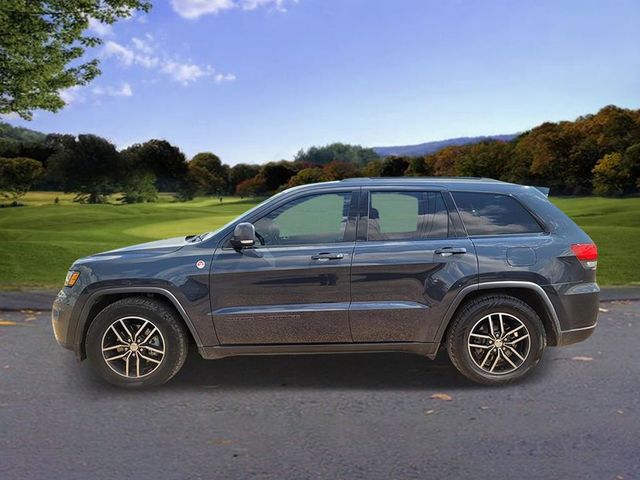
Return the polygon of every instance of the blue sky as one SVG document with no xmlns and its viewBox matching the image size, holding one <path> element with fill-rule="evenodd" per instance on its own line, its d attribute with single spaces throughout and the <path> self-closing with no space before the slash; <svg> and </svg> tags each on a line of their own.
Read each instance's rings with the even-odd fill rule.
<svg viewBox="0 0 640 480">
<path fill-rule="evenodd" d="M 106 42 L 91 53 L 100 57 L 103 74 L 89 86 L 63 93 L 70 105 L 59 113 L 38 112 L 33 122 L 10 119 L 11 123 L 49 132 L 94 133 L 108 138 L 121 147 L 152 138 L 166 138 L 190 156 L 200 151 L 213 151 L 229 164 L 241 162 L 259 163 L 293 156 L 297 149 L 339 141 L 369 146 L 410 144 L 453 137 L 520 132 L 547 120 L 571 119 L 610 104 L 640 109 L 640 1 L 405 0 L 156 0 L 151 14 L 139 14 L 110 28 L 92 25 Z"/>
</svg>

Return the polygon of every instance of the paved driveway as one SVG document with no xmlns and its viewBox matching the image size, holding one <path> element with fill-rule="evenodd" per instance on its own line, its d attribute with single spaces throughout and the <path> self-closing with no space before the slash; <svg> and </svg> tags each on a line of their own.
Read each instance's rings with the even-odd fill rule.
<svg viewBox="0 0 640 480">
<path fill-rule="evenodd" d="M 46 313 L 0 312 L 0 479 L 177 478 L 301 478 L 424 479 L 428 478 L 609 479 L 640 479 L 640 303 L 603 304 L 599 328 L 589 341 L 568 348 L 548 350 L 537 372 L 526 381 L 502 389 L 475 386 L 458 375 L 443 354 L 436 362 L 414 356 L 396 354 L 233 358 L 205 362 L 193 354 L 180 374 L 166 386 L 145 392 L 127 392 L 110 387 L 94 377 L 87 363 L 76 363 L 71 353 L 56 346 Z M 435 394 L 448 394 L 450 401 L 430 397 Z"/>
</svg>

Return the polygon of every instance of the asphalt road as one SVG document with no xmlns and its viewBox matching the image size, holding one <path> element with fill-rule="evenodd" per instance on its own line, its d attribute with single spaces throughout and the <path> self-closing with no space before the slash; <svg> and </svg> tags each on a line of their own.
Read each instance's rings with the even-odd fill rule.
<svg viewBox="0 0 640 480">
<path fill-rule="evenodd" d="M 399 354 L 232 358 L 209 362 L 192 355 L 180 374 L 162 388 L 143 392 L 127 392 L 108 386 L 95 377 L 86 362 L 77 363 L 70 352 L 56 346 L 46 313 L 0 312 L 0 479 L 170 478 L 175 479 L 201 478 L 278 479 L 290 478 L 409 479 L 444 478 L 593 479 L 640 479 L 640 303 L 603 304 L 599 327 L 589 341 L 561 349 L 548 349 L 536 373 L 521 383 L 500 389 L 475 386 L 457 374 L 444 355 L 434 362 L 419 357 Z M 434 394 L 448 394 L 450 401 L 430 397 Z"/>
</svg>

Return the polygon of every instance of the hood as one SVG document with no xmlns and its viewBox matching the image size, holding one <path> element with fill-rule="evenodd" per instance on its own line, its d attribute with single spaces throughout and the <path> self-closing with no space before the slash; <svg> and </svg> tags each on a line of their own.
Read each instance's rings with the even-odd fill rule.
<svg viewBox="0 0 640 480">
<path fill-rule="evenodd" d="M 168 239 L 160 240 L 124 247 L 117 249 L 104 252 L 94 255 L 95 256 L 107 255 L 140 254 L 167 254 L 177 250 L 188 244 L 187 237 L 182 236 Z"/>
</svg>

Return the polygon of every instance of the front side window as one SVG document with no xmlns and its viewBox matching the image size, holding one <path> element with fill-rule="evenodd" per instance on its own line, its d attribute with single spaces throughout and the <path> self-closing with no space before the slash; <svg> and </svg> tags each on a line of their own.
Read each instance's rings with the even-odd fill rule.
<svg viewBox="0 0 640 480">
<path fill-rule="evenodd" d="M 254 223 L 258 241 L 263 245 L 295 245 L 336 243 L 345 241 L 345 235 L 351 200 L 351 192 L 343 193 L 330 193 L 302 197 L 291 201 L 271 212 Z"/>
<path fill-rule="evenodd" d="M 368 241 L 393 241 L 422 240 L 432 238 L 447 238 L 449 221 L 448 213 L 441 194 L 437 192 L 384 192 L 370 192 L 369 218 L 367 236 Z"/>
<path fill-rule="evenodd" d="M 542 232 L 541 226 L 529 212 L 515 199 L 507 195 L 471 192 L 451 192 L 469 235 L 490 235 L 536 233 Z"/>
</svg>

